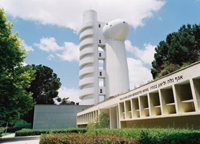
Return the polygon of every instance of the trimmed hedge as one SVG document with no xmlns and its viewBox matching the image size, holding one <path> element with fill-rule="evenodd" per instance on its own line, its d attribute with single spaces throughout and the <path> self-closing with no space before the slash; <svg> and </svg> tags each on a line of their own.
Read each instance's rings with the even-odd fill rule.
<svg viewBox="0 0 200 144">
<path fill-rule="evenodd" d="M 77 134 L 71 133 L 73 134 L 57 134 L 41 135 L 40 138 L 40 144 L 98 144 L 96 143 L 101 144 L 135 144 L 138 143 L 131 138 L 122 137 L 109 135 L 105 134 L 98 134 L 100 135 L 84 133 L 85 134 Z"/>
<path fill-rule="evenodd" d="M 37 135 L 46 134 L 50 134 L 65 133 L 85 133 L 86 131 L 86 129 L 84 128 L 70 128 L 66 129 L 54 129 L 40 130 L 24 129 L 20 130 L 15 132 L 15 136 L 26 136 Z"/>
<path fill-rule="evenodd" d="M 139 140 L 140 143 L 144 144 L 148 143 L 149 144 L 200 144 L 200 133 L 199 131 L 187 130 L 178 130 L 170 129 L 172 130 L 164 131 L 150 131 L 152 130 L 143 131 L 141 132 Z"/>
<path fill-rule="evenodd" d="M 86 132 L 89 133 L 93 133 L 98 135 L 99 134 L 106 134 L 120 136 L 131 137 L 135 139 L 139 139 L 140 135 L 140 133 L 145 129 L 141 128 L 136 129 L 134 128 L 125 128 L 121 129 L 91 129 Z"/>
<path fill-rule="evenodd" d="M 31 135 L 50 134 L 48 135 L 41 136 L 41 138 L 44 142 L 41 144 L 46 144 L 63 143 L 69 143 L 67 139 L 73 140 L 74 139 L 78 139 L 81 141 L 78 143 L 93 143 L 98 142 L 105 143 L 109 143 L 113 142 L 114 143 L 116 139 L 119 140 L 128 140 L 123 143 L 127 142 L 128 144 L 129 140 L 135 140 L 134 143 L 138 142 L 142 144 L 200 144 L 200 131 L 198 130 L 186 129 L 180 129 L 166 128 L 168 129 L 160 128 L 149 128 L 151 129 L 144 128 L 140 128 L 118 129 L 91 129 L 87 131 L 85 128 L 68 128 L 70 129 L 40 130 L 23 129 L 21 130 L 16 132 L 16 136 L 27 136 Z M 79 133 L 78 135 L 74 134 L 68 134 L 71 133 Z M 62 133 L 62 135 L 57 135 L 58 133 Z M 98 139 L 97 137 L 101 137 L 103 139 Z M 70 143 L 76 143 L 74 142 L 70 141 L 72 142 Z M 67 135 L 65 134 L 68 133 Z M 82 134 L 85 133 L 87 134 Z"/>
<path fill-rule="evenodd" d="M 200 132 L 199 130 L 185 129 L 177 129 L 169 128 L 165 129 L 159 128 L 153 128 L 149 129 L 145 128 L 133 128 L 131 129 L 100 129 L 88 130 L 88 133 L 101 134 L 107 134 L 119 136 L 131 137 L 131 138 L 135 139 L 142 144 L 184 144 L 200 144 Z"/>
</svg>

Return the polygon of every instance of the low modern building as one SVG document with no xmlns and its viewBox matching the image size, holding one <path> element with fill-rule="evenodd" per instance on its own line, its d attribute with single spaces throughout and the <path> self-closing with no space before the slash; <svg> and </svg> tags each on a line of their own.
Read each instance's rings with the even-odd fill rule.
<svg viewBox="0 0 200 144">
<path fill-rule="evenodd" d="M 188 127 L 199 128 L 200 124 L 200 62 L 196 62 L 196 63 L 172 73 L 162 78 L 155 80 L 144 85 L 134 89 L 122 94 L 116 95 L 112 95 L 106 100 L 78 113 L 77 116 L 77 127 L 85 126 L 91 121 L 95 121 L 100 113 L 104 112 L 108 114 L 110 119 L 110 128 L 143 127 L 154 127 L 158 126 L 163 127 Z"/>
</svg>

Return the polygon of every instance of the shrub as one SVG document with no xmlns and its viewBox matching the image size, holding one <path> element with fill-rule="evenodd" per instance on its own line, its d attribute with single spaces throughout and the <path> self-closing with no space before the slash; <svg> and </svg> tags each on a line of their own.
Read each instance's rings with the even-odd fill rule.
<svg viewBox="0 0 200 144">
<path fill-rule="evenodd" d="M 10 133 L 18 131 L 24 128 L 31 128 L 31 123 L 29 123 L 23 120 L 18 120 L 20 121 L 17 121 L 13 127 L 9 127 L 7 128 L 7 132 L 12 132 Z"/>
<path fill-rule="evenodd" d="M 95 122 L 91 121 L 93 122 L 88 122 L 86 129 L 87 127 L 87 130 L 92 129 L 98 129 L 105 128 L 109 128 L 109 117 L 106 113 L 102 112 L 98 117 Z"/>
<path fill-rule="evenodd" d="M 98 144 L 96 143 L 103 144 L 133 144 L 137 142 L 135 141 L 131 138 L 122 137 L 109 135 L 103 134 L 96 135 L 94 134 L 53 134 L 55 135 L 49 134 L 51 135 L 41 135 L 40 138 L 40 144 L 64 144 L 62 143 L 69 144 L 67 143 L 72 144 L 70 143 L 77 144 Z"/>
<path fill-rule="evenodd" d="M 37 135 L 46 134 L 50 134 L 65 133 L 85 133 L 86 131 L 86 129 L 84 128 L 69 128 L 67 129 L 54 129 L 40 130 L 24 129 L 15 132 L 15 136 L 26 136 Z"/>
<path fill-rule="evenodd" d="M 96 128 L 109 128 L 109 117 L 106 113 L 102 112 L 99 116 L 96 123 Z"/>
<path fill-rule="evenodd" d="M 16 127 L 27 128 L 31 128 L 31 123 L 29 123 L 23 120 L 20 120 L 16 122 L 14 126 Z"/>
<path fill-rule="evenodd" d="M 181 68 L 180 67 L 178 64 L 170 64 L 167 66 L 163 66 L 165 67 L 156 78 L 159 78 L 166 75 L 171 73 Z"/>
<path fill-rule="evenodd" d="M 96 127 L 96 126 L 95 122 L 88 122 L 86 129 L 88 130 L 91 129 L 95 129 Z"/>
</svg>

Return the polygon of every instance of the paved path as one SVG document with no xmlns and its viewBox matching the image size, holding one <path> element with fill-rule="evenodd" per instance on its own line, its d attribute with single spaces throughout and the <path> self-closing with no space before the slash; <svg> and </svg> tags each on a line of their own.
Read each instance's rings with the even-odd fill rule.
<svg viewBox="0 0 200 144">
<path fill-rule="evenodd" d="M 39 144 L 39 136 L 28 136 L 18 137 L 14 137 L 14 134 L 10 134 L 12 135 L 3 136 L 5 137 L 0 138 L 0 144 Z"/>
</svg>

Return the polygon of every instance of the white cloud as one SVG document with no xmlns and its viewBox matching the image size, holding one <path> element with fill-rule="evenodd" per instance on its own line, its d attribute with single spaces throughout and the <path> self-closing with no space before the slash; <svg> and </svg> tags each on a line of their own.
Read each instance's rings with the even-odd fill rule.
<svg viewBox="0 0 200 144">
<path fill-rule="evenodd" d="M 141 85 L 142 84 L 146 83 L 148 81 L 152 80 L 152 76 L 150 70 L 144 66 L 143 67 L 143 63 L 139 60 L 138 60 L 131 58 L 127 58 L 129 73 L 129 79 L 130 85 L 130 89 L 134 89 L 133 88 Z"/>
<path fill-rule="evenodd" d="M 50 53 L 48 57 L 46 58 L 49 60 L 51 60 L 55 58 L 59 58 L 64 61 L 70 61 L 68 62 L 75 61 L 79 61 L 79 45 L 77 45 L 71 42 L 64 42 L 64 45 L 60 46 L 57 43 L 55 38 L 53 37 L 49 37 L 51 38 L 42 38 L 40 41 L 40 43 L 36 43 L 33 45 L 44 51 L 48 53 Z"/>
<path fill-rule="evenodd" d="M 125 43 L 126 50 L 131 53 L 138 58 L 144 63 L 146 64 L 150 64 L 151 66 L 151 62 L 154 60 L 155 46 L 156 47 L 155 45 L 147 44 L 145 42 L 144 47 L 144 49 L 143 50 L 138 48 L 139 47 L 132 46 L 131 42 L 128 40 L 126 40 Z"/>
<path fill-rule="evenodd" d="M 67 88 L 63 86 L 58 90 L 59 92 L 59 94 L 58 94 L 60 98 L 65 98 L 69 97 L 70 102 L 71 101 L 78 102 L 82 101 L 79 99 L 79 89 L 71 88 Z"/>
<path fill-rule="evenodd" d="M 56 57 L 52 54 L 50 54 L 47 58 L 49 60 L 51 60 Z"/>
<path fill-rule="evenodd" d="M 149 44 L 144 44 L 144 49 L 142 50 L 135 46 L 133 46 L 129 40 L 126 40 L 125 43 L 126 50 L 138 59 L 131 58 L 127 58 L 128 65 L 129 71 L 129 75 L 130 87 L 131 89 L 147 82 L 148 81 L 152 80 L 152 76 L 149 68 L 145 67 L 144 64 L 148 64 L 150 65 L 154 58 L 155 48 L 156 46 Z"/>
<path fill-rule="evenodd" d="M 44 38 L 40 39 L 40 43 L 34 43 L 34 46 L 38 47 L 40 49 L 46 52 L 54 52 L 60 50 L 64 49 L 62 48 L 64 47 L 60 47 L 57 43 L 54 37 L 49 37 L 51 38 Z"/>
<path fill-rule="evenodd" d="M 29 46 L 24 42 L 26 41 L 22 40 L 21 43 L 22 48 L 25 49 L 26 49 L 27 53 L 29 51 L 33 51 L 35 50 L 31 47 L 33 46 Z"/>
<path fill-rule="evenodd" d="M 65 42 L 64 44 L 64 48 L 62 53 L 60 54 L 56 54 L 61 60 L 68 61 L 78 61 L 79 59 L 79 45 L 77 45 L 71 42 Z"/>
<path fill-rule="evenodd" d="M 107 22 L 114 19 L 119 18 L 126 20 L 129 24 L 135 28 L 139 26 L 144 26 L 144 20 L 152 17 L 154 13 L 159 11 L 166 1 L 164 0 L 106 0 L 66 0 L 39 0 L 41 1 L 35 0 L 0 0 L 0 7 L 3 7 L 5 9 L 6 13 L 11 15 L 14 17 L 19 17 L 23 19 L 28 20 L 36 21 L 42 24 L 51 24 L 55 25 L 62 26 L 75 30 L 79 29 L 81 22 L 81 18 L 83 11 L 91 8 L 97 11 L 99 20 Z"/>
</svg>

